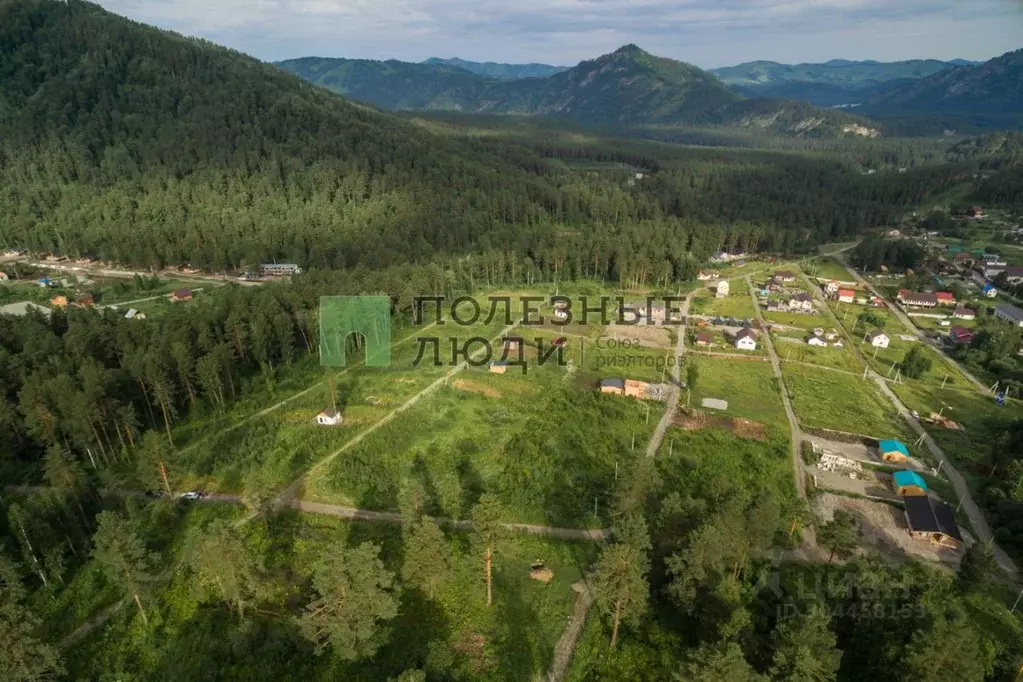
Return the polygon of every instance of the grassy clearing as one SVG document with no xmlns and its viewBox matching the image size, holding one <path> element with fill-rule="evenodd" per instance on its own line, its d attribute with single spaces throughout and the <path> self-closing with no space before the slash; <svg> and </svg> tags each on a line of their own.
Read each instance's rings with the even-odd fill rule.
<svg viewBox="0 0 1023 682">
<path fill-rule="evenodd" d="M 247 527 L 249 545 L 263 557 L 268 575 L 283 585 L 278 597 L 242 621 L 219 605 L 197 605 L 184 578 L 176 576 L 149 601 L 150 628 L 142 629 L 135 608 L 124 608 L 104 627 L 67 652 L 69 673 L 72 679 L 99 679 L 112 672 L 135 679 L 212 679 L 211 672 L 232 670 L 232 680 L 313 679 L 365 682 L 392 679 L 408 668 L 426 669 L 431 678 L 467 680 L 528 679 L 541 675 L 550 664 L 555 646 L 577 597 L 570 587 L 593 561 L 596 546 L 549 541 L 539 537 L 515 535 L 502 544 L 494 558 L 494 606 L 486 607 L 482 560 L 469 545 L 466 534 L 448 534 L 445 541 L 453 562 L 448 581 L 431 597 L 398 582 L 399 614 L 389 625 L 382 648 L 373 657 L 349 663 L 330 653 L 314 656 L 311 644 L 300 637 L 292 613 L 298 613 L 308 598 L 307 584 L 327 545 L 353 546 L 369 540 L 382 546 L 381 558 L 389 571 L 399 575 L 402 562 L 402 540 L 397 526 L 350 523 L 327 517 L 283 515 L 271 521 L 268 532 L 254 524 Z M 529 565 L 539 558 L 555 574 L 547 585 L 529 578 Z"/>
<path fill-rule="evenodd" d="M 900 374 L 902 381 L 910 383 L 922 383 L 941 386 L 944 380 L 945 387 L 968 389 L 974 387 L 959 369 L 946 361 L 930 346 L 921 342 L 909 342 L 893 339 L 888 348 L 876 348 L 866 343 L 860 343 L 861 351 L 873 369 L 883 376 L 894 378 L 904 357 L 915 344 L 921 346 L 926 357 L 931 360 L 931 368 L 920 377 L 912 379 Z"/>
<path fill-rule="evenodd" d="M 696 390 L 692 392 L 690 403 L 693 408 L 699 409 L 703 398 L 714 398 L 728 400 L 729 406 L 726 413 L 732 416 L 745 418 L 765 424 L 770 429 L 778 429 L 787 436 L 787 422 L 781 403 L 780 388 L 769 363 L 761 360 L 744 360 L 725 358 L 710 358 L 702 357 L 698 359 L 690 358 L 687 362 L 695 362 L 699 369 L 699 378 Z"/>
<path fill-rule="evenodd" d="M 807 275 L 811 277 L 850 282 L 855 281 L 853 277 L 844 266 L 834 259 L 830 258 L 816 258 L 808 262 L 803 268 Z"/>
<path fill-rule="evenodd" d="M 726 317 L 735 317 L 739 319 L 755 317 L 756 312 L 753 302 L 749 296 L 745 281 L 731 282 L 732 292 L 729 296 L 722 298 L 717 298 L 710 294 L 701 292 L 693 298 L 690 308 L 692 314 L 721 316 Z"/>
<path fill-rule="evenodd" d="M 858 373 L 863 371 L 863 365 L 853 350 L 847 347 L 837 348 L 830 346 L 825 348 L 810 346 L 803 341 L 799 343 L 784 342 L 776 344 L 776 350 L 782 362 L 801 362 L 830 367 L 849 372 Z"/>
<path fill-rule="evenodd" d="M 337 373 L 335 383 L 337 405 L 343 416 L 343 424 L 336 428 L 318 426 L 314 419 L 318 412 L 331 406 L 330 389 L 323 372 L 307 366 L 304 375 L 288 383 L 288 390 L 271 394 L 269 389 L 257 394 L 242 407 L 233 407 L 229 413 L 236 428 L 227 429 L 223 420 L 209 414 L 202 425 L 189 432 L 191 446 L 180 450 L 172 465 L 176 486 L 199 486 L 218 491 L 240 491 L 249 485 L 276 487 L 294 479 L 319 460 L 374 424 L 452 369 L 450 352 L 453 343 L 461 348 L 472 336 L 495 340 L 503 326 L 499 321 L 485 327 L 447 326 L 439 333 L 436 326 L 424 334 L 438 339 L 440 364 L 434 364 L 429 347 L 418 368 L 413 364 L 418 356 L 419 344 L 409 341 L 392 346 L 391 367 L 369 368 L 357 364 Z M 259 418 L 247 419 L 260 409 L 269 408 L 284 397 L 295 399 Z M 501 357 L 500 344 L 495 343 L 495 357 Z M 302 389 L 311 388 L 305 395 L 295 397 Z M 358 357 L 350 357 L 349 362 L 357 363 Z"/>
<path fill-rule="evenodd" d="M 816 314 L 777 312 L 764 312 L 764 318 L 768 323 L 772 323 L 795 327 L 806 330 L 811 330 L 818 327 L 827 329 L 829 326 L 829 320 L 822 315 Z"/>
<path fill-rule="evenodd" d="M 912 383 L 893 385 L 893 390 L 906 406 L 926 417 L 930 412 L 939 413 L 963 425 L 963 430 L 952 430 L 924 424 L 928 432 L 951 459 L 964 465 L 959 471 L 969 478 L 971 474 L 985 476 L 990 473 L 989 459 L 992 445 L 1009 424 L 1019 418 L 1023 404 L 1019 401 L 1010 399 L 1005 406 L 998 406 L 992 396 L 984 396 L 974 391 L 961 390 Z"/>
<path fill-rule="evenodd" d="M 783 366 L 783 373 L 793 406 L 800 424 L 805 426 L 860 433 L 876 437 L 892 437 L 904 440 L 911 439 L 908 428 L 891 403 L 872 380 L 864 380 L 859 377 L 819 370 L 789 363 Z"/>
<path fill-rule="evenodd" d="M 497 375 L 476 371 L 460 374 L 461 387 L 452 381 L 338 457 L 310 480 L 305 497 L 375 509 L 396 509 L 400 491 L 411 481 L 417 481 L 428 493 L 430 514 L 464 518 L 481 493 L 493 490 L 504 500 L 519 521 L 568 525 L 606 525 L 616 466 L 628 467 L 642 452 L 663 410 L 663 404 L 597 393 L 594 380 L 582 372 L 566 383 L 561 372 L 535 373 L 531 367 L 530 373 Z M 593 518 L 594 498 L 598 498 L 598 519 Z"/>
</svg>

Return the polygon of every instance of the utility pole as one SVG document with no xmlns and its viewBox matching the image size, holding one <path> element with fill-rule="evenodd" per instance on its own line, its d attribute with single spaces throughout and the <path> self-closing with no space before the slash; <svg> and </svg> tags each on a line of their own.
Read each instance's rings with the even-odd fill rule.
<svg viewBox="0 0 1023 682">
<path fill-rule="evenodd" d="M 1019 595 L 1015 601 L 1013 606 L 1010 611 L 1010 614 L 1014 612 L 1019 603 L 1021 598 L 1023 598 L 1023 591 L 1022 589 Z"/>
</svg>

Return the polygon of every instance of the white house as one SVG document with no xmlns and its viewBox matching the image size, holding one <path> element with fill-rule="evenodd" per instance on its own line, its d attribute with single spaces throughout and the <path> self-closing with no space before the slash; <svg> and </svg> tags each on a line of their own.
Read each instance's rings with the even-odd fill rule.
<svg viewBox="0 0 1023 682">
<path fill-rule="evenodd" d="M 713 271 L 705 270 L 701 270 L 698 274 L 697 279 L 700 281 L 710 281 L 719 279 L 719 274 Z"/>
<path fill-rule="evenodd" d="M 788 302 L 790 310 L 810 312 L 813 310 L 813 300 L 811 296 L 804 292 L 802 292 L 792 297 Z"/>
<path fill-rule="evenodd" d="M 736 349 L 751 351 L 756 350 L 757 346 L 756 335 L 751 329 L 742 329 L 734 336 L 734 345 Z"/>
<path fill-rule="evenodd" d="M 888 348 L 890 341 L 889 337 L 880 330 L 876 329 L 867 334 L 866 340 L 873 346 L 879 348 Z"/>
<path fill-rule="evenodd" d="M 837 293 L 838 301 L 844 303 L 854 303 L 856 296 L 854 290 L 850 289 L 839 289 Z"/>
<path fill-rule="evenodd" d="M 569 315 L 568 311 L 563 308 L 556 308 L 553 313 L 554 318 L 558 320 L 564 320 L 568 319 L 568 315 Z"/>
<path fill-rule="evenodd" d="M 807 344 L 811 346 L 823 347 L 827 347 L 827 342 L 821 336 L 815 335 L 810 335 L 807 339 Z"/>
<path fill-rule="evenodd" d="M 729 295 L 729 283 L 726 279 L 717 283 L 716 290 L 716 297 L 721 298 L 725 297 Z"/>
<path fill-rule="evenodd" d="M 827 295 L 832 296 L 839 292 L 839 285 L 837 281 L 832 280 L 827 282 L 823 286 L 823 290 Z"/>
<path fill-rule="evenodd" d="M 316 420 L 319 425 L 328 426 L 339 426 L 342 422 L 342 418 L 340 412 L 334 409 L 325 409 L 317 415 Z"/>
<path fill-rule="evenodd" d="M 953 318 L 958 319 L 969 320 L 973 320 L 976 316 L 975 311 L 965 308 L 961 308 L 957 309 L 953 312 Z"/>
</svg>

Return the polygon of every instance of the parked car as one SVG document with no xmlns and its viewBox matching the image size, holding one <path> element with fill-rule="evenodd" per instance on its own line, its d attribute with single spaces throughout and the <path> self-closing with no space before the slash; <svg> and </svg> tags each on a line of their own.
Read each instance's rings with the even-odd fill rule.
<svg viewBox="0 0 1023 682">
<path fill-rule="evenodd" d="M 196 491 L 187 491 L 189 492 L 182 493 L 179 497 L 179 499 L 188 500 L 192 501 L 201 499 L 204 495 L 203 493 Z"/>
<path fill-rule="evenodd" d="M 163 496 L 163 490 L 145 490 L 145 496 L 151 498 L 159 498 Z"/>
</svg>

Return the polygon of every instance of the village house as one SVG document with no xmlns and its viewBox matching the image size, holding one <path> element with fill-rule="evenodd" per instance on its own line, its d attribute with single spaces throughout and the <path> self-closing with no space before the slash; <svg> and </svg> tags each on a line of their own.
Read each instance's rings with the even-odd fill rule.
<svg viewBox="0 0 1023 682">
<path fill-rule="evenodd" d="M 599 389 L 601 393 L 633 397 L 642 399 L 646 398 L 649 385 L 647 382 L 626 379 L 614 378 L 607 378 L 599 381 Z"/>
<path fill-rule="evenodd" d="M 146 318 L 145 314 L 138 310 L 133 308 L 129 308 L 129 310 L 125 314 L 125 319 L 130 319 L 141 320 Z"/>
<path fill-rule="evenodd" d="M 808 345 L 812 346 L 821 347 L 827 347 L 827 343 L 824 338 L 818 335 L 813 334 L 808 336 L 806 341 Z"/>
<path fill-rule="evenodd" d="M 932 308 L 938 306 L 938 299 L 936 295 L 932 293 L 920 292 L 914 292 L 902 289 L 898 291 L 897 300 L 905 306 Z"/>
<path fill-rule="evenodd" d="M 938 305 L 949 306 L 955 306 L 957 302 L 953 293 L 939 291 L 934 294 L 937 300 Z"/>
<path fill-rule="evenodd" d="M 879 329 L 874 329 L 866 335 L 866 341 L 875 347 L 884 349 L 888 348 L 890 341 L 889 337 L 884 332 Z"/>
<path fill-rule="evenodd" d="M 1023 282 L 1023 266 L 1007 266 L 1004 271 L 1006 279 L 1009 283 L 1016 284 Z"/>
<path fill-rule="evenodd" d="M 0 281 L 8 281 L 9 279 L 8 275 L 4 272 L 0 271 Z"/>
<path fill-rule="evenodd" d="M 553 311 L 553 315 L 556 320 L 561 321 L 567 320 L 569 316 L 569 312 L 563 307 L 558 307 Z"/>
<path fill-rule="evenodd" d="M 966 211 L 966 217 L 973 219 L 981 219 L 984 217 L 984 213 L 981 207 L 977 206 L 973 206 Z"/>
<path fill-rule="evenodd" d="M 837 293 L 838 301 L 842 303 L 854 303 L 856 294 L 854 290 L 850 289 L 839 289 Z"/>
<path fill-rule="evenodd" d="M 994 315 L 999 318 L 1007 321 L 1016 326 L 1023 327 L 1023 310 L 1015 306 L 1005 303 L 998 303 L 994 309 Z"/>
<path fill-rule="evenodd" d="M 957 308 L 953 313 L 952 317 L 955 319 L 969 320 L 973 320 L 977 317 L 975 311 L 969 309 L 963 308 Z"/>
<path fill-rule="evenodd" d="M 301 269 L 298 265 L 294 264 L 265 263 L 260 265 L 260 271 L 262 276 L 287 276 L 301 273 Z"/>
<path fill-rule="evenodd" d="M 705 347 L 711 345 L 713 336 L 711 334 L 703 331 L 696 333 L 695 341 L 696 345 L 700 347 Z"/>
<path fill-rule="evenodd" d="M 956 254 L 953 258 L 953 262 L 958 265 L 972 266 L 974 260 L 972 255 L 966 252 L 961 252 Z"/>
<path fill-rule="evenodd" d="M 193 297 L 192 291 L 186 288 L 182 288 L 173 292 L 170 297 L 170 301 L 177 302 L 190 301 Z"/>
<path fill-rule="evenodd" d="M 719 279 L 720 275 L 716 272 L 708 270 L 701 270 L 696 277 L 700 281 L 710 281 Z"/>
<path fill-rule="evenodd" d="M 58 295 L 51 298 L 50 305 L 54 307 L 65 308 L 69 305 L 67 297 L 62 295 Z"/>
<path fill-rule="evenodd" d="M 741 330 L 734 335 L 734 347 L 739 350 L 753 351 L 757 349 L 757 334 L 750 329 L 746 328 Z"/>
<path fill-rule="evenodd" d="M 830 342 L 838 339 L 839 335 L 836 329 L 833 328 L 827 331 L 825 335 L 826 340 Z"/>
<path fill-rule="evenodd" d="M 339 426 L 342 422 L 342 418 L 340 413 L 337 409 L 329 408 L 318 413 L 316 419 L 317 424 L 324 426 Z"/>
<path fill-rule="evenodd" d="M 804 292 L 802 292 L 790 298 L 788 302 L 789 309 L 795 311 L 800 311 L 809 312 L 813 311 L 813 300 L 811 296 Z"/>
<path fill-rule="evenodd" d="M 92 294 L 86 293 L 85 294 L 81 294 L 75 297 L 75 305 L 82 307 L 86 307 L 94 305 L 94 298 Z"/>
<path fill-rule="evenodd" d="M 727 280 L 723 280 L 717 283 L 716 290 L 716 294 L 715 294 L 717 298 L 723 298 L 729 295 L 729 283 Z"/>
<path fill-rule="evenodd" d="M 774 275 L 775 281 L 785 284 L 795 282 L 796 278 L 793 272 L 787 271 L 777 271 Z"/>
<path fill-rule="evenodd" d="M 952 508 L 945 503 L 925 495 L 926 496 L 908 496 L 903 499 L 906 519 L 910 534 L 914 539 L 926 540 L 932 544 L 953 549 L 958 549 L 963 540 L 954 516 Z"/>
<path fill-rule="evenodd" d="M 781 310 L 782 306 L 780 302 L 775 300 L 769 300 L 766 304 L 766 308 L 767 312 L 777 312 Z"/>
<path fill-rule="evenodd" d="M 879 454 L 885 462 L 900 464 L 908 461 L 909 457 L 908 449 L 902 442 L 891 439 L 880 440 L 878 447 Z"/>
<path fill-rule="evenodd" d="M 899 496 L 926 496 L 928 488 L 926 482 L 920 475 L 913 471 L 904 470 L 902 471 L 896 471 L 893 475 L 893 483 L 896 491 Z"/>
<path fill-rule="evenodd" d="M 974 333 L 969 329 L 959 326 L 950 328 L 948 336 L 951 342 L 957 345 L 967 345 L 972 343 L 974 339 Z"/>
<path fill-rule="evenodd" d="M 838 282 L 834 280 L 831 280 L 823 284 L 822 288 L 826 295 L 830 296 L 834 296 L 838 293 L 840 288 Z"/>
<path fill-rule="evenodd" d="M 996 298 L 998 293 L 996 287 L 989 285 L 985 285 L 983 288 L 983 295 L 987 298 Z"/>
<path fill-rule="evenodd" d="M 983 277 L 988 280 L 992 280 L 1007 270 L 1005 265 L 990 264 L 986 264 L 979 269 Z"/>
</svg>

